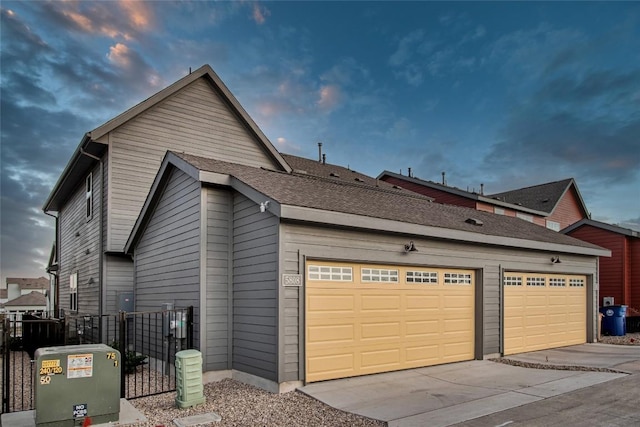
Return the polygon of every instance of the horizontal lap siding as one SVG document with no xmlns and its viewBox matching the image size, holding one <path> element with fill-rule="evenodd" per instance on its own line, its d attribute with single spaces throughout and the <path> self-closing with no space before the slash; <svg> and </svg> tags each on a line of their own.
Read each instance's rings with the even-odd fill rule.
<svg viewBox="0 0 640 427">
<path fill-rule="evenodd" d="M 107 295 L 107 305 L 105 314 L 113 313 L 117 313 L 121 310 L 118 304 L 118 294 L 127 291 L 133 291 L 133 269 L 134 265 L 132 259 L 128 257 L 105 255 L 105 261 L 104 266 L 106 273 Z"/>
<path fill-rule="evenodd" d="M 69 200 L 63 206 L 59 215 L 60 238 L 59 307 L 67 312 L 69 311 L 69 283 L 70 275 L 77 272 L 78 311 L 87 314 L 99 314 L 99 291 L 100 287 L 99 262 L 101 252 L 100 243 L 100 208 L 102 200 L 100 166 L 96 165 L 92 170 L 93 178 L 93 215 L 89 221 L 86 216 L 85 177 L 81 181 Z"/>
<path fill-rule="evenodd" d="M 332 229 L 284 223 L 281 227 L 281 255 L 284 260 L 282 274 L 299 274 L 300 257 L 359 262 L 459 268 L 480 270 L 482 285 L 481 320 L 482 326 L 482 351 L 484 355 L 500 353 L 500 268 L 547 272 L 553 272 L 556 267 L 551 265 L 548 253 L 521 249 L 495 248 L 485 246 L 433 240 L 422 240 L 417 238 Z M 283 355 L 288 362 L 284 369 L 288 376 L 298 369 L 298 360 L 302 359 L 297 351 L 302 351 L 304 338 L 298 336 L 298 321 L 303 321 L 303 308 L 298 308 L 299 315 L 285 315 L 285 342 L 299 344 L 286 346 Z M 574 274 L 595 274 L 595 257 L 567 256 L 563 260 L 563 268 Z M 285 306 L 297 307 L 297 291 L 286 289 Z M 418 251 L 405 254 L 402 246 L 409 240 L 413 240 Z"/>
<path fill-rule="evenodd" d="M 122 251 L 166 151 L 170 150 L 259 167 L 275 167 L 274 163 L 248 131 L 228 109 L 221 98 L 204 79 L 199 79 L 176 94 L 114 130 L 110 135 L 111 154 L 111 197 L 109 250 Z"/>
<path fill-rule="evenodd" d="M 277 278 L 278 238 L 278 218 L 266 212 L 261 214 L 257 205 L 242 195 L 236 194 L 234 198 L 233 255 L 233 368 L 242 371 L 275 381 L 277 381 L 277 313 Z"/>
<path fill-rule="evenodd" d="M 208 188 L 206 197 L 207 203 L 207 223 L 206 298 L 206 329 L 207 333 L 205 370 L 219 370 L 230 369 L 229 352 L 229 320 L 230 310 L 229 291 L 231 228 L 231 194 L 226 190 Z"/>
<path fill-rule="evenodd" d="M 547 219 L 558 222 L 561 230 L 585 218 L 585 214 L 582 210 L 581 205 L 582 205 L 573 187 L 571 187 L 564 195 L 557 204 Z"/>
<path fill-rule="evenodd" d="M 623 235 L 599 228 L 585 225 L 567 233 L 572 237 L 601 246 L 607 249 L 611 250 L 611 257 L 599 257 L 599 292 L 600 300 L 599 302 L 602 306 L 602 297 L 614 297 L 615 304 L 624 304 L 623 295 L 624 244 L 625 237 Z"/>
<path fill-rule="evenodd" d="M 136 311 L 159 311 L 164 303 L 173 303 L 176 309 L 194 306 L 194 345 L 199 348 L 199 332 L 200 248 L 200 213 L 199 209 L 200 195 L 200 183 L 178 170 L 174 169 L 171 174 L 141 238 L 135 249 L 135 297 Z"/>
</svg>

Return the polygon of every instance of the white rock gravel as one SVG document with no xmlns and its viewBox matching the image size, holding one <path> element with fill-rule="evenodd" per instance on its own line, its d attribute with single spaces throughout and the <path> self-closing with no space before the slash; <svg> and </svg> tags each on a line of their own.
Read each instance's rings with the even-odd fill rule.
<svg viewBox="0 0 640 427">
<path fill-rule="evenodd" d="M 640 331 L 635 333 L 628 333 L 623 336 L 602 336 L 599 341 L 599 342 L 607 344 L 630 345 L 640 345 Z"/>
<path fill-rule="evenodd" d="M 231 426 L 303 426 L 307 427 L 320 426 L 386 426 L 385 422 L 370 419 L 335 409 L 297 391 L 280 394 L 271 393 L 231 379 L 225 379 L 218 382 L 209 383 L 204 386 L 205 404 L 192 408 L 178 409 L 175 404 L 175 393 L 168 393 L 128 401 L 148 418 L 146 423 L 135 424 L 136 427 L 176 426 L 172 420 L 199 414 L 214 412 L 222 417 L 221 422 L 207 425 L 220 427 Z"/>
</svg>

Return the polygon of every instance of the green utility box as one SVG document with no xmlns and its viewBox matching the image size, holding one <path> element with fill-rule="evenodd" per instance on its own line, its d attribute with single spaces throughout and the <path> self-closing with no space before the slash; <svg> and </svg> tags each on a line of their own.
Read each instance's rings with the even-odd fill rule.
<svg viewBox="0 0 640 427">
<path fill-rule="evenodd" d="M 86 417 L 91 417 L 91 424 L 99 424 L 119 420 L 120 406 L 121 356 L 119 351 L 103 344 L 49 347 L 38 349 L 35 353 L 34 395 L 35 399 L 35 421 L 37 427 L 68 427 L 81 426 Z"/>
<path fill-rule="evenodd" d="M 184 350 L 176 353 L 176 405 L 180 408 L 192 407 L 205 402 L 205 398 L 203 394 L 202 369 L 202 354 L 197 350 Z"/>
</svg>

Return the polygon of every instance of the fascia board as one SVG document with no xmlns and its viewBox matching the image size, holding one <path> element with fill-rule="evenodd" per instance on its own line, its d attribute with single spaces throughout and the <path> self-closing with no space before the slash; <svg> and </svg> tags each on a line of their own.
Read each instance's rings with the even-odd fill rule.
<svg viewBox="0 0 640 427">
<path fill-rule="evenodd" d="M 611 251 L 604 249 L 599 249 L 550 243 L 514 238 L 488 235 L 415 224 L 406 223 L 390 220 L 329 211 L 324 211 L 310 208 L 281 205 L 281 218 L 298 221 L 320 223 L 356 228 L 416 235 L 420 236 L 473 243 L 556 252 L 597 256 L 611 256 Z"/>
<path fill-rule="evenodd" d="M 254 189 L 248 185 L 233 176 L 231 179 L 231 184 L 232 188 L 251 200 L 258 205 L 265 202 L 269 201 L 269 207 L 267 211 L 278 217 L 281 217 L 283 205 L 273 199 Z"/>
</svg>

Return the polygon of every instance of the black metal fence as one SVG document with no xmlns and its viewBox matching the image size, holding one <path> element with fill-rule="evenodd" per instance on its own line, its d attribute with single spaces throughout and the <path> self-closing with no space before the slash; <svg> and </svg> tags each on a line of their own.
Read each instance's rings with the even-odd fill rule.
<svg viewBox="0 0 640 427">
<path fill-rule="evenodd" d="M 33 393 L 35 353 L 38 348 L 54 346 L 103 343 L 119 350 L 121 354 L 121 397 L 132 399 L 157 394 L 175 391 L 175 354 L 181 350 L 193 348 L 193 306 L 188 308 L 151 312 L 125 312 L 109 315 L 67 315 L 58 319 L 41 314 L 35 315 L 24 314 L 20 317 L 6 317 L 1 321 L 2 332 L 1 348 L 2 364 L 2 413 L 34 410 L 34 397 Z"/>
</svg>

